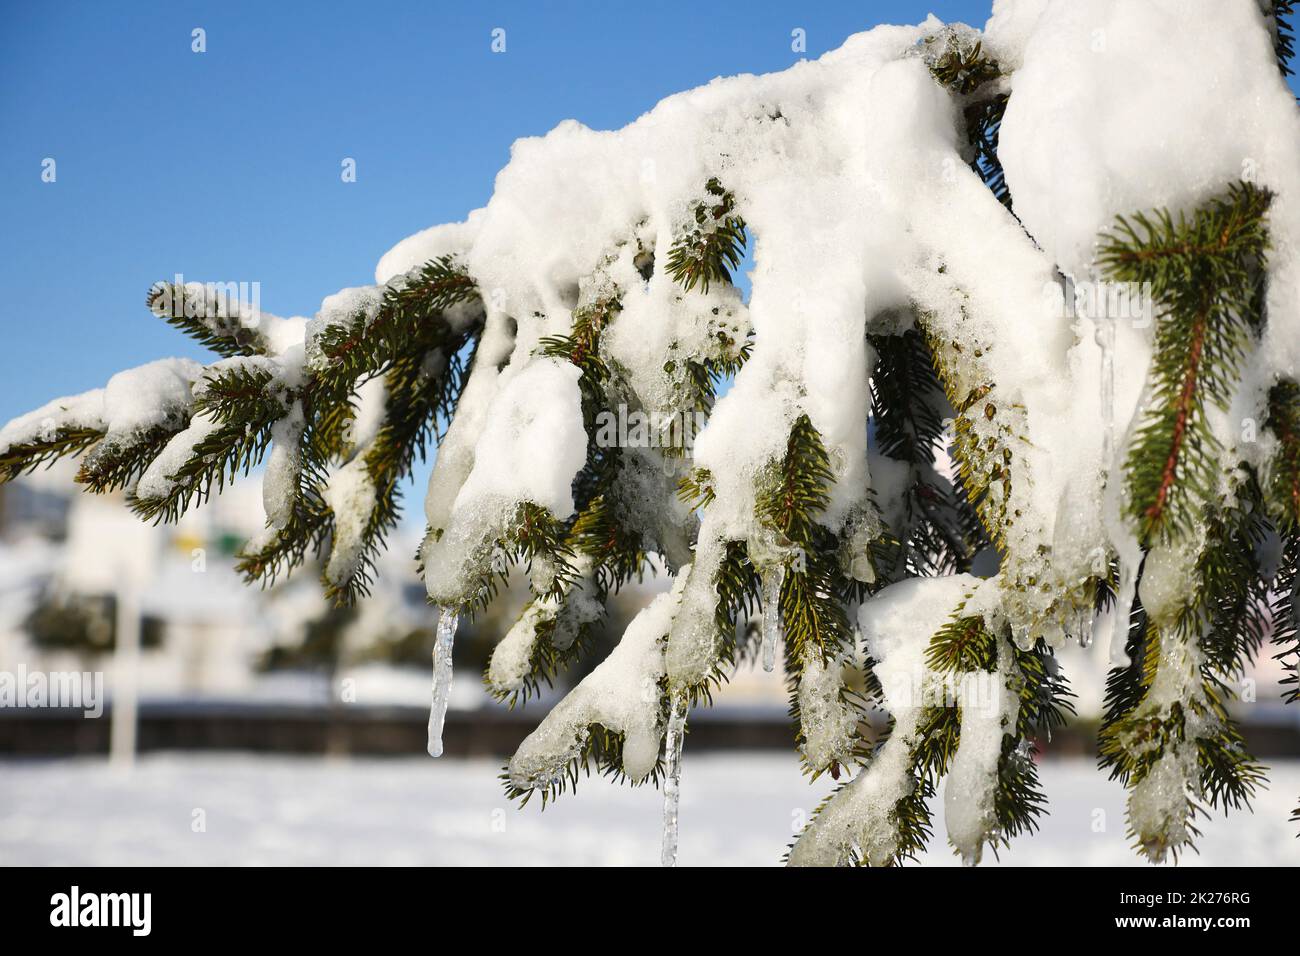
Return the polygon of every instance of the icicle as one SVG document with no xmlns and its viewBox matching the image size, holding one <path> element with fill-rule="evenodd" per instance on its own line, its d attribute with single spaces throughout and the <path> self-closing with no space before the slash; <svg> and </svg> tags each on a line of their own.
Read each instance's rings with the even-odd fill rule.
<svg viewBox="0 0 1300 956">
<path fill-rule="evenodd" d="M 1102 430 L 1102 466 L 1108 477 L 1112 468 L 1114 449 L 1114 352 L 1115 330 L 1113 317 L 1107 316 L 1097 322 L 1094 329 L 1094 339 L 1101 351 L 1100 380 L 1100 407 Z"/>
<path fill-rule="evenodd" d="M 1081 648 L 1088 648 L 1092 643 L 1094 636 L 1094 610 L 1088 606 L 1082 606 L 1074 609 L 1070 626 L 1070 632 L 1077 640 Z"/>
<path fill-rule="evenodd" d="M 1101 351 L 1100 376 L 1100 407 L 1102 430 L 1102 467 L 1107 485 L 1114 467 L 1114 365 L 1115 317 L 1106 316 L 1095 323 L 1094 339 Z M 1135 592 L 1135 568 L 1124 552 L 1129 549 L 1120 547 L 1119 584 L 1115 605 L 1110 616 L 1109 659 L 1112 667 L 1127 667 L 1129 662 L 1125 647 L 1127 642 L 1129 615 Z"/>
<path fill-rule="evenodd" d="M 669 718 L 665 734 L 666 773 L 663 787 L 664 795 L 663 834 L 661 861 L 664 867 L 676 866 L 678 843 L 678 816 L 682 748 L 689 701 L 688 696 L 684 691 L 674 694 L 671 701 Z"/>
<path fill-rule="evenodd" d="M 778 642 L 781 636 L 780 595 L 785 573 L 784 564 L 778 564 L 763 571 L 761 577 L 762 599 L 762 621 L 761 638 L 762 666 L 766 672 L 774 671 Z"/>
<path fill-rule="evenodd" d="M 1126 649 L 1129 631 L 1130 615 L 1136 592 L 1136 565 L 1121 554 L 1119 564 L 1119 578 L 1115 605 L 1112 611 L 1111 630 L 1109 646 L 1109 662 L 1112 668 L 1127 668 L 1131 662 Z"/>
<path fill-rule="evenodd" d="M 1034 646 L 1035 642 L 1034 636 L 1027 625 L 1020 624 L 1013 626 L 1012 634 L 1012 638 L 1017 647 L 1023 651 L 1029 651 Z"/>
<path fill-rule="evenodd" d="M 433 673 L 432 700 L 428 725 L 427 749 L 430 756 L 439 757 L 443 752 L 443 731 L 452 677 L 452 649 L 458 623 L 458 613 L 454 608 L 440 607 L 435 646 L 433 653 Z"/>
</svg>

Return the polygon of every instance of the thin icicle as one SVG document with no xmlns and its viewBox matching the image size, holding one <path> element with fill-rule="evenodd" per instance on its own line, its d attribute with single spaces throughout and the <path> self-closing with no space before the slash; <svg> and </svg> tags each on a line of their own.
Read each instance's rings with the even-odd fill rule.
<svg viewBox="0 0 1300 956">
<path fill-rule="evenodd" d="M 1091 605 L 1075 608 L 1069 628 L 1069 633 L 1076 638 L 1080 647 L 1087 649 L 1093 642 L 1095 614 Z"/>
<path fill-rule="evenodd" d="M 781 636 L 780 595 L 786 568 L 782 563 L 763 571 L 761 576 L 762 600 L 761 654 L 763 669 L 768 672 L 774 671 L 778 642 Z"/>
<path fill-rule="evenodd" d="M 452 649 L 458 623 L 458 612 L 452 608 L 440 607 L 435 646 L 433 653 L 433 673 L 432 700 L 429 719 L 427 748 L 430 756 L 439 757 L 443 752 L 443 732 L 452 676 Z"/>
<path fill-rule="evenodd" d="M 665 754 L 667 766 L 663 789 L 664 796 L 663 836 L 661 860 L 663 866 L 672 867 L 676 865 L 678 844 L 678 818 L 682 747 L 689 702 L 686 692 L 678 692 L 672 696 L 669 717 L 665 734 Z"/>
<path fill-rule="evenodd" d="M 1109 662 L 1112 668 L 1127 668 L 1131 662 L 1126 649 L 1130 625 L 1130 615 L 1136 592 L 1136 564 L 1122 553 L 1119 562 L 1119 579 L 1115 605 L 1112 613 L 1109 652 Z"/>
<path fill-rule="evenodd" d="M 1114 368 L 1115 318 L 1107 316 L 1098 321 L 1094 330 L 1094 339 L 1101 351 L 1100 378 L 1100 407 L 1102 431 L 1102 466 L 1106 471 L 1108 477 L 1113 468 L 1114 444 Z"/>
<path fill-rule="evenodd" d="M 1136 566 L 1142 555 L 1135 541 L 1117 542 L 1119 573 L 1115 604 L 1109 617 L 1109 663 L 1112 668 L 1128 668 L 1130 661 L 1126 650 L 1130 613 L 1136 591 Z M 1114 382 L 1115 317 L 1107 315 L 1096 323 L 1094 338 L 1101 351 L 1100 378 L 1100 407 L 1102 431 L 1102 466 L 1105 471 L 1104 479 L 1107 485 L 1115 471 Z"/>
</svg>

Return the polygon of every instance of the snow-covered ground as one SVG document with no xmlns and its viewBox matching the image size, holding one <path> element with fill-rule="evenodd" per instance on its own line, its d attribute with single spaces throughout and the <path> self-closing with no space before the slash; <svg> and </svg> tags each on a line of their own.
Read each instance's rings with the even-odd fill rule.
<svg viewBox="0 0 1300 956">
<path fill-rule="evenodd" d="M 100 760 L 0 761 L 0 863 L 77 865 L 374 864 L 654 865 L 659 861 L 659 793 L 589 780 L 543 813 L 537 805 L 520 810 L 503 797 L 493 761 L 434 761 L 426 758 L 338 760 L 276 756 L 171 754 L 145 757 L 132 774 L 117 773 Z M 792 755 L 761 753 L 687 755 L 683 775 L 680 860 L 683 865 L 776 864 L 793 832 L 833 783 L 806 784 Z M 1124 837 L 1123 791 L 1082 760 L 1045 763 L 1042 774 L 1053 804 L 1040 834 L 1018 840 L 1002 861 L 1022 865 L 1138 864 Z M 1288 814 L 1300 798 L 1300 761 L 1273 766 L 1270 789 L 1257 800 L 1254 812 L 1203 821 L 1200 858 L 1189 854 L 1184 863 L 1300 865 L 1300 841 Z M 955 865 L 940 836 L 925 863 Z M 936 833 L 944 833 L 940 805 Z"/>
</svg>

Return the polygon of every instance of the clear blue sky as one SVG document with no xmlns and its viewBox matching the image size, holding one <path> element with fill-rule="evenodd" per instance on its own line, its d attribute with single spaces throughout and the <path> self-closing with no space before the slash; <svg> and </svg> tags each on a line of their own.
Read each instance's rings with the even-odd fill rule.
<svg viewBox="0 0 1300 956">
<path fill-rule="evenodd" d="M 195 281 L 260 281 L 263 308 L 278 314 L 312 314 L 322 297 L 344 286 L 373 282 L 374 262 L 394 242 L 428 225 L 459 219 L 486 201 L 515 137 L 540 134 L 570 116 L 598 129 L 622 127 L 666 95 L 726 74 L 780 70 L 799 58 L 790 48 L 790 30 L 802 26 L 814 57 L 878 22 L 915 22 L 933 8 L 938 16 L 984 23 L 988 3 L 842 3 L 814 13 L 797 3 L 352 3 L 2 2 L 0 17 L 0 281 L 4 347 L 0 355 L 0 421 L 59 395 L 100 386 L 116 370 L 162 356 L 203 354 L 143 308 L 149 284 L 178 272 Z M 57 161 L 57 182 L 41 183 L 41 162 L 48 156 Z M 342 158 L 357 159 L 357 183 L 340 181 Z M 191 29 L 206 29 L 207 53 L 191 53 Z M 506 29 L 506 53 L 491 53 L 491 30 Z"/>
<path fill-rule="evenodd" d="M 312 314 L 323 296 L 342 287 L 370 282 L 377 257 L 402 237 L 435 223 L 457 220 L 486 201 L 514 138 L 542 133 L 570 116 L 598 129 L 622 127 L 666 95 L 723 75 L 784 69 L 801 56 L 791 51 L 791 30 L 805 29 L 809 58 L 880 22 L 918 22 L 926 13 L 983 26 L 990 0 L 842 3 L 748 2 L 290 3 L 82 2 L 0 3 L 0 283 L 4 346 L 0 353 L 0 422 L 59 395 L 100 386 L 116 370 L 168 355 L 204 354 L 144 309 L 149 284 L 178 272 L 195 281 L 260 281 L 262 307 L 277 314 Z M 356 158 L 357 183 L 340 181 L 342 158 Z M 506 53 L 491 52 L 491 30 L 506 29 Z M 191 52 L 191 30 L 206 30 L 207 52 Z M 57 160 L 57 182 L 41 182 L 42 160 Z"/>
</svg>

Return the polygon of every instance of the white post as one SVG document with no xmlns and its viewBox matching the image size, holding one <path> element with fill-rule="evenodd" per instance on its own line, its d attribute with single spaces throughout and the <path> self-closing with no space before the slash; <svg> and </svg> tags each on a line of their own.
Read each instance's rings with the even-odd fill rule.
<svg viewBox="0 0 1300 956">
<path fill-rule="evenodd" d="M 138 674 L 141 639 L 141 623 L 140 608 L 134 585 L 130 583 L 122 583 L 116 589 L 116 645 L 114 657 L 112 702 L 110 736 L 110 764 L 121 769 L 129 770 L 134 766 L 136 749 L 138 700 Z"/>
</svg>

